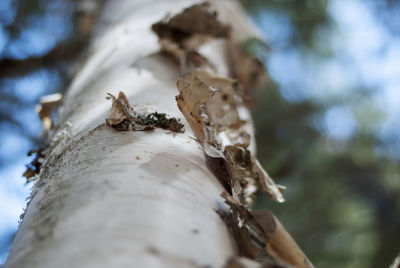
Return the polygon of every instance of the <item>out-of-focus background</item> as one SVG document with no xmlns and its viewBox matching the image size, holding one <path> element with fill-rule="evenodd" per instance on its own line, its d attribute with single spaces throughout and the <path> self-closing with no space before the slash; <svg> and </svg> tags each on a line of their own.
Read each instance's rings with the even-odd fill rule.
<svg viewBox="0 0 400 268">
<path fill-rule="evenodd" d="M 259 28 L 266 46 L 261 42 L 247 42 L 244 47 L 263 61 L 268 69 L 269 81 L 267 88 L 257 93 L 258 106 L 253 110 L 256 124 L 259 157 L 266 169 L 276 181 L 287 186 L 285 204 L 277 204 L 260 195 L 257 206 L 271 208 L 317 267 L 388 267 L 400 250 L 400 84 L 400 1 L 389 0 L 242 0 L 251 19 Z M 71 64 L 80 56 L 86 44 L 102 0 L 0 0 L 0 265 L 4 262 L 32 185 L 26 184 L 22 174 L 31 159 L 25 153 L 40 145 L 41 124 L 34 107 L 42 95 L 64 91 L 78 65 Z"/>
</svg>

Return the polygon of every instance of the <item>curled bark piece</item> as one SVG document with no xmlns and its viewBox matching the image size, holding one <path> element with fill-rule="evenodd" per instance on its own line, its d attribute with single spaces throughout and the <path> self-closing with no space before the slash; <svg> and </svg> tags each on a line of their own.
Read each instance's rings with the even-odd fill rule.
<svg viewBox="0 0 400 268">
<path fill-rule="evenodd" d="M 194 35 L 200 35 L 214 37 L 228 37 L 230 32 L 230 27 L 219 22 L 217 18 L 217 12 L 210 10 L 210 4 L 206 2 L 201 4 L 195 5 L 185 9 L 180 13 L 172 17 L 167 16 L 162 20 L 152 25 L 152 30 L 162 39 L 169 39 L 178 44 L 184 48 L 196 48 L 193 43 L 187 41 Z M 200 43 L 196 43 L 197 46 Z"/>
<path fill-rule="evenodd" d="M 268 238 L 264 234 L 262 229 L 257 222 L 255 222 L 249 210 L 230 195 L 226 192 L 224 192 L 220 195 L 225 199 L 225 203 L 230 207 L 231 213 L 220 211 L 218 212 L 227 225 L 229 230 L 234 238 L 239 251 L 239 255 L 249 258 L 254 259 L 258 256 L 262 255 L 265 251 L 266 242 Z"/>
<path fill-rule="evenodd" d="M 269 259 L 268 256 L 287 264 L 302 268 L 311 268 L 313 266 L 276 217 L 267 209 L 251 211 L 225 192 L 220 195 L 225 199 L 225 203 L 230 207 L 232 213 L 229 215 L 223 215 L 223 218 L 227 224 L 237 243 L 240 255 L 254 259 L 258 259 L 259 262 Z M 266 257 L 263 253 L 267 253 Z"/>
<path fill-rule="evenodd" d="M 108 94 L 107 99 L 112 99 L 112 105 L 109 116 L 106 120 L 107 124 L 118 130 L 123 131 L 131 130 L 140 131 L 151 130 L 158 127 L 159 128 L 167 129 L 176 132 L 184 132 L 182 124 L 179 119 L 172 118 L 168 118 L 165 113 L 161 113 L 155 112 L 148 114 L 140 114 L 135 111 L 130 105 L 128 100 L 124 93 L 120 91 L 117 99 L 113 94 Z"/>
<path fill-rule="evenodd" d="M 185 9 L 180 13 L 172 17 L 167 15 L 164 19 L 152 25 L 152 29 L 158 36 L 162 51 L 173 57 L 179 64 L 183 72 L 201 67 L 214 69 L 214 66 L 204 57 L 196 51 L 200 46 L 212 38 L 228 38 L 230 34 L 230 26 L 221 23 L 217 18 L 217 12 L 211 10 L 209 3 L 205 3 L 194 5 Z"/>
<path fill-rule="evenodd" d="M 296 267 L 303 268 L 311 268 L 314 266 L 312 264 L 305 255 L 290 235 L 275 216 L 273 216 L 275 223 L 276 227 L 274 232 L 270 236 L 269 241 L 266 246 L 266 251 L 270 253 L 273 256 L 283 261 Z M 254 212 L 251 212 L 258 222 L 263 226 L 262 215 L 258 214 L 258 216 L 255 210 Z"/>
<path fill-rule="evenodd" d="M 53 110 L 62 102 L 62 94 L 58 93 L 54 93 L 56 94 L 45 95 L 40 98 L 40 102 L 41 103 L 36 106 L 36 111 L 38 114 L 42 122 L 44 132 L 48 131 L 52 128 L 54 124 L 53 120 L 52 115 Z"/>
<path fill-rule="evenodd" d="M 106 120 L 109 125 L 116 125 L 127 119 L 130 121 L 138 121 L 136 112 L 133 110 L 128 101 L 126 95 L 122 92 L 120 90 L 118 97 L 117 99 L 116 97 L 109 93 L 106 99 L 111 99 L 112 101 L 112 105 L 109 116 Z"/>
<path fill-rule="evenodd" d="M 176 98 L 178 107 L 182 112 L 189 123 L 194 133 L 202 145 L 207 156 L 218 159 L 214 162 L 220 164 L 219 159 L 224 159 L 226 168 L 229 175 L 221 180 L 228 180 L 225 184 L 229 185 L 231 189 L 229 191 L 236 198 L 245 204 L 250 205 L 253 200 L 253 196 L 257 189 L 261 189 L 267 193 L 275 200 L 282 203 L 284 200 L 279 186 L 275 184 L 248 149 L 251 139 L 249 132 L 251 127 L 249 123 L 241 118 L 240 109 L 244 108 L 242 100 L 238 94 L 237 83 L 233 80 L 212 75 L 204 70 L 195 70 L 183 78 L 178 79 L 177 84 L 180 93 Z"/>
</svg>

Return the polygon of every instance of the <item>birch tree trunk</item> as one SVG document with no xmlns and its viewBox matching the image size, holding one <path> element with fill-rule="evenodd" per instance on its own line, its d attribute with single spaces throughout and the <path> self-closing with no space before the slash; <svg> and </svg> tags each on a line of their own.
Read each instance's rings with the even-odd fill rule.
<svg viewBox="0 0 400 268">
<path fill-rule="evenodd" d="M 196 2 L 188 0 L 161 1 L 157 0 L 120 0 L 107 3 L 90 50 L 90 56 L 73 81 L 65 96 L 58 118 L 58 128 L 51 138 L 49 150 L 39 176 L 36 180 L 30 202 L 18 231 L 5 267 L 59 267 L 223 267 L 229 258 L 236 255 L 236 248 L 225 224 L 215 210 L 225 206 L 224 201 L 220 195 L 224 188 L 207 166 L 202 148 L 176 104 L 175 97 L 178 93 L 176 83 L 180 70 L 174 63 L 157 53 L 160 48 L 155 34 L 151 32 L 151 25 L 169 13 L 176 13 Z M 172 117 L 180 118 L 185 125 L 185 133 L 176 133 L 161 129 L 150 131 L 117 131 L 105 124 L 111 104 L 105 98 L 107 92 L 116 95 L 120 89 L 124 91 L 135 110 L 143 113 L 154 112 L 165 113 Z M 220 74 L 226 74 L 228 69 L 227 62 L 221 55 L 226 55 L 217 42 L 205 49 Z M 231 6 L 228 0 L 220 3 L 231 12 L 236 12 L 236 5 Z M 230 19 L 241 20 L 243 15 L 239 13 Z M 224 19 L 224 10 L 219 15 Z"/>
</svg>

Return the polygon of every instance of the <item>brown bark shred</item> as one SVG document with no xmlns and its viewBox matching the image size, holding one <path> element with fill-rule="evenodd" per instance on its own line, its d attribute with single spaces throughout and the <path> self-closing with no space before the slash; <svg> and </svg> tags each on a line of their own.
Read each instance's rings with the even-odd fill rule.
<svg viewBox="0 0 400 268">
<path fill-rule="evenodd" d="M 250 142 L 250 134 L 247 132 L 250 127 L 247 122 L 240 117 L 240 109 L 243 109 L 243 103 L 240 97 L 236 94 L 237 90 L 237 83 L 233 80 L 221 77 L 214 76 L 207 72 L 202 70 L 195 70 L 183 78 L 178 79 L 177 84 L 180 93 L 176 98 L 178 107 L 182 112 L 189 123 L 194 133 L 202 145 L 207 156 L 219 159 L 224 159 L 225 165 L 229 174 L 228 181 L 225 183 L 231 187 L 230 191 L 235 198 L 248 205 L 252 203 L 254 194 L 259 188 L 267 193 L 275 200 L 279 202 L 284 201 L 281 191 L 281 187 L 275 184 L 248 149 Z"/>
<path fill-rule="evenodd" d="M 182 72 L 205 66 L 209 68 L 214 69 L 211 63 L 204 57 L 196 51 L 199 47 L 211 38 L 229 38 L 231 27 L 222 23 L 217 18 L 217 12 L 211 10 L 208 2 L 196 5 L 185 9 L 180 13 L 172 17 L 168 15 L 160 21 L 152 25 L 152 29 L 158 36 L 162 51 L 171 56 L 178 62 Z"/>
<path fill-rule="evenodd" d="M 107 99 L 111 99 L 113 103 L 111 108 L 109 117 L 106 120 L 107 124 L 118 130 L 123 131 L 131 130 L 140 131 L 151 130 L 155 128 L 161 128 L 181 133 L 184 132 L 183 125 L 179 119 L 173 118 L 168 118 L 165 113 L 161 113 L 155 112 L 148 114 L 140 114 L 135 111 L 130 105 L 128 100 L 124 93 L 120 91 L 117 99 L 113 94 L 108 94 Z"/>
<path fill-rule="evenodd" d="M 224 191 L 223 195 L 232 213 L 219 212 L 229 229 L 236 242 L 240 256 L 254 259 L 261 263 L 265 263 L 272 258 L 297 267 L 313 267 L 302 252 L 269 210 L 252 211 L 248 208 L 251 203 L 253 193 L 258 189 L 262 189 L 277 201 L 283 201 L 281 186 L 276 185 L 263 169 L 258 161 L 247 148 L 250 143 L 250 136 L 246 130 L 247 122 L 241 119 L 239 111 L 242 105 L 241 99 L 235 94 L 235 84 L 233 80 L 214 76 L 202 70 L 195 70 L 183 78 L 178 79 L 177 84 L 180 93 L 176 98 L 178 106 L 189 123 L 194 133 L 204 149 L 205 154 L 210 158 L 215 158 L 215 170 L 224 170 L 219 166 L 222 158 L 228 175 L 223 177 L 230 188 L 230 194 Z"/>
<path fill-rule="evenodd" d="M 42 122 L 43 128 L 43 132 L 45 133 L 51 129 L 54 125 L 52 114 L 55 108 L 61 103 L 63 98 L 61 94 L 60 93 L 56 93 L 54 94 L 46 95 L 41 97 L 40 102 L 41 103 L 36 106 L 36 110 Z"/>
<path fill-rule="evenodd" d="M 225 192 L 221 194 L 225 201 L 233 213 L 229 214 L 220 211 L 219 213 L 227 225 L 238 246 L 239 255 L 243 257 L 257 260 L 259 263 L 267 265 L 259 267 L 295 267 L 310 268 L 314 266 L 311 263 L 273 214 L 269 210 L 265 209 L 255 211 L 251 211 Z M 245 267 L 254 267 L 252 266 L 242 266 Z M 278 265 L 276 266 L 267 266 L 269 265 Z"/>
<path fill-rule="evenodd" d="M 194 35 L 202 35 L 210 37 L 223 38 L 228 37 L 230 32 L 230 27 L 221 23 L 217 18 L 217 13 L 210 10 L 210 4 L 206 2 L 201 4 L 195 5 L 185 9 L 180 13 L 172 17 L 167 16 L 160 21 L 152 25 L 152 30 L 162 39 L 168 39 L 176 43 L 181 47 L 187 49 L 195 49 L 194 43 L 189 42 Z M 196 43 L 196 45 L 200 45 L 202 43 Z"/>
</svg>

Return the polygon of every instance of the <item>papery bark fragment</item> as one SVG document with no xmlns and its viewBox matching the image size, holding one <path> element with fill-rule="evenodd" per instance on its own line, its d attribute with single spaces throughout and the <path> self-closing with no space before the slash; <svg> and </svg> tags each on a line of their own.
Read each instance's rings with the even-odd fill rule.
<svg viewBox="0 0 400 268">
<path fill-rule="evenodd" d="M 62 94 L 58 93 L 54 93 L 56 94 L 45 95 L 40 98 L 40 102 L 41 103 L 36 106 L 36 111 L 38 114 L 42 122 L 43 127 L 43 131 L 46 132 L 50 130 L 53 126 L 54 124 L 52 116 L 53 111 L 62 101 Z"/>
<path fill-rule="evenodd" d="M 212 38 L 228 38 L 231 30 L 229 25 L 222 24 L 217 18 L 217 12 L 211 9 L 209 2 L 194 5 L 171 17 L 168 15 L 160 21 L 152 25 L 152 30 L 159 36 L 159 42 L 161 46 L 161 50 L 174 58 L 181 68 L 181 72 L 185 73 L 196 68 L 205 68 L 215 70 L 214 66 L 207 59 L 197 52 L 197 49 Z"/>
<path fill-rule="evenodd" d="M 248 149 L 251 139 L 249 132 L 250 127 L 248 122 L 240 117 L 239 111 L 244 105 L 240 96 L 236 94 L 237 90 L 237 83 L 233 80 L 213 75 L 203 70 L 194 70 L 183 78 L 178 79 L 177 84 L 180 93 L 176 98 L 178 107 L 182 112 L 189 123 L 194 133 L 202 145 L 206 154 L 210 157 L 217 158 L 223 158 L 229 175 L 227 183 L 231 188 L 232 195 L 243 203 L 250 205 L 253 201 L 252 197 L 257 190 L 260 189 L 266 192 L 275 200 L 279 202 L 284 201 L 281 191 L 281 187 L 275 184 Z"/>
<path fill-rule="evenodd" d="M 219 212 L 222 217 L 229 227 L 230 230 L 237 243 L 240 255 L 254 259 L 258 259 L 261 264 L 262 260 L 275 259 L 287 264 L 302 268 L 311 268 L 313 266 L 295 242 L 286 231 L 278 220 L 269 210 L 265 209 L 252 211 L 241 204 L 226 192 L 221 194 L 227 204 L 230 208 L 231 214 L 224 212 Z"/>
<path fill-rule="evenodd" d="M 147 114 L 141 114 L 136 112 L 131 106 L 127 98 L 124 93 L 120 91 L 117 99 L 113 94 L 109 94 L 106 98 L 112 100 L 112 105 L 109 116 L 106 121 L 109 125 L 118 130 L 124 131 L 131 130 L 140 131 L 151 130 L 157 127 L 170 130 L 176 132 L 184 132 L 182 124 L 179 119 L 172 118 L 168 118 L 166 114 L 164 113 L 155 112 Z"/>
</svg>

